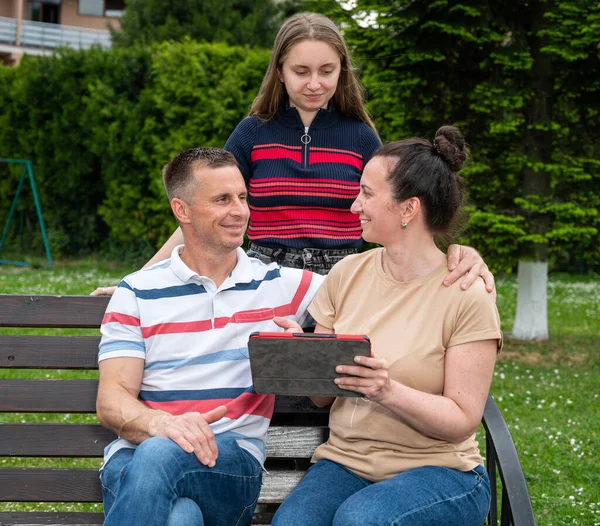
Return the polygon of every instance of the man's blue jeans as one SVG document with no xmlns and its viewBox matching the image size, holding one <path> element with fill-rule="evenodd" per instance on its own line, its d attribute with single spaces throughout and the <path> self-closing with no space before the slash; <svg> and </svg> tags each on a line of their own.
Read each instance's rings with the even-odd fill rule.
<svg viewBox="0 0 600 526">
<path fill-rule="evenodd" d="M 216 437 L 219 456 L 215 466 L 209 469 L 198 461 L 194 454 L 188 454 L 170 439 L 159 437 L 151 438 L 141 443 L 137 449 L 122 449 L 116 452 L 102 469 L 101 476 L 105 517 L 105 526 L 154 526 L 200 526 L 204 524 L 212 526 L 246 525 L 250 524 L 261 486 L 262 470 L 258 461 L 249 453 L 239 447 L 235 439 Z"/>
<path fill-rule="evenodd" d="M 273 526 L 417 526 L 443 525 L 448 526 L 483 526 L 490 504 L 490 489 L 488 476 L 482 465 L 468 472 L 463 472 L 448 468 L 428 466 L 409 470 L 385 481 L 374 483 L 356 475 L 339 464 L 322 459 L 311 467 L 304 478 L 281 506 L 274 517 Z"/>
</svg>

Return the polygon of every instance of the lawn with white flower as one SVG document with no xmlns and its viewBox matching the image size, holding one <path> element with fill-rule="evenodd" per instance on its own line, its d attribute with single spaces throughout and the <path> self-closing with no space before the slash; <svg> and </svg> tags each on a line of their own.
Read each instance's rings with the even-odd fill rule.
<svg viewBox="0 0 600 526">
<path fill-rule="evenodd" d="M 506 341 L 495 370 L 492 393 L 501 410 L 513 436 L 524 470 L 538 525 L 551 526 L 570 524 L 600 526 L 600 352 L 600 278 L 592 276 L 552 275 L 550 279 L 548 312 L 550 340 L 546 342 L 519 342 L 508 338 L 515 314 L 517 287 L 514 277 L 497 279 L 498 303 Z M 135 269 L 104 266 L 91 262 L 58 264 L 55 269 L 33 269 L 0 266 L 0 293 L 45 294 L 87 294 L 97 286 L 116 284 L 122 276 Z M 0 511 L 29 509 L 50 510 L 101 510 L 100 506 L 92 504 L 6 504 L 0 504 Z M 97 372 L 51 371 L 14 371 L 0 370 L 0 377 L 97 377 Z M 93 415 L 3 415 L 1 421 L 96 421 Z M 99 459 L 27 459 L 27 465 L 52 466 L 99 466 Z M 20 459 L 0 459 L 0 467 L 19 466 Z"/>
<path fill-rule="evenodd" d="M 523 342 L 507 339 L 504 350 L 497 363 L 491 391 L 509 427 L 523 466 L 538 524 L 552 526 L 571 524 L 600 526 L 600 346 L 600 278 L 595 276 L 552 275 L 548 289 L 548 316 L 550 340 L 546 342 Z M 515 279 L 498 279 L 498 304 L 505 334 L 509 335 L 516 308 L 517 285 Z"/>
</svg>

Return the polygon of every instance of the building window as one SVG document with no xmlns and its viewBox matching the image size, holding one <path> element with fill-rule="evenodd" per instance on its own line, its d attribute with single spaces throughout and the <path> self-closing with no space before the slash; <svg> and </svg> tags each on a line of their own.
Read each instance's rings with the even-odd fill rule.
<svg viewBox="0 0 600 526">
<path fill-rule="evenodd" d="M 32 1 L 28 3 L 29 7 L 29 20 L 36 21 L 41 21 L 41 2 L 39 1 Z"/>
<path fill-rule="evenodd" d="M 117 17 L 121 17 L 125 8 L 125 0 L 79 0 L 78 5 L 78 14 L 81 16 Z"/>
<path fill-rule="evenodd" d="M 78 14 L 81 16 L 104 16 L 104 0 L 79 0 L 78 5 Z"/>
<path fill-rule="evenodd" d="M 32 21 L 56 24 L 60 23 L 60 8 L 61 0 L 30 0 L 28 3 L 28 19 Z"/>
<path fill-rule="evenodd" d="M 105 17 L 120 17 L 123 15 L 125 7 L 125 0 L 105 0 Z"/>
</svg>

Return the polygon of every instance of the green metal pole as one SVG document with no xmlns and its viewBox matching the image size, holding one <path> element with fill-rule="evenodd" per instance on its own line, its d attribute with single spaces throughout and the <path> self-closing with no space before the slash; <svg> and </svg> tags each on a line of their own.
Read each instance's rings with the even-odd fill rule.
<svg viewBox="0 0 600 526">
<path fill-rule="evenodd" d="M 33 195 L 36 209 L 38 216 L 45 249 L 50 269 L 53 265 L 52 258 L 49 244 L 46 232 L 40 204 L 30 161 L 26 161 L 26 168 L 28 172 L 32 188 Z"/>
<path fill-rule="evenodd" d="M 19 244 L 20 250 L 22 253 L 24 246 L 24 230 L 25 218 L 25 214 L 23 210 L 21 210 L 19 214 Z"/>
<path fill-rule="evenodd" d="M 16 207 L 25 178 L 26 172 L 26 167 L 24 167 L 21 176 L 19 183 L 9 214 L 3 233 L 2 237 L 0 240 L 0 254 L 7 236 L 10 224 L 15 211 Z M 9 161 L 11 160 L 4 159 L 4 161 Z"/>
</svg>

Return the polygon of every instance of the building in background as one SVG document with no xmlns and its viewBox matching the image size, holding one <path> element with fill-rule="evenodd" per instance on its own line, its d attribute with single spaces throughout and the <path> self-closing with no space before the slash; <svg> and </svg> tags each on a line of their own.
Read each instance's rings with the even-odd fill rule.
<svg viewBox="0 0 600 526">
<path fill-rule="evenodd" d="M 10 65 L 18 64 L 24 54 L 42 55 L 51 53 L 53 49 L 59 46 L 66 46 L 78 49 L 87 48 L 94 44 L 109 47 L 111 43 L 108 29 L 109 25 L 116 29 L 120 27 L 119 19 L 125 9 L 125 0 L 0 0 L 0 61 Z"/>
</svg>

